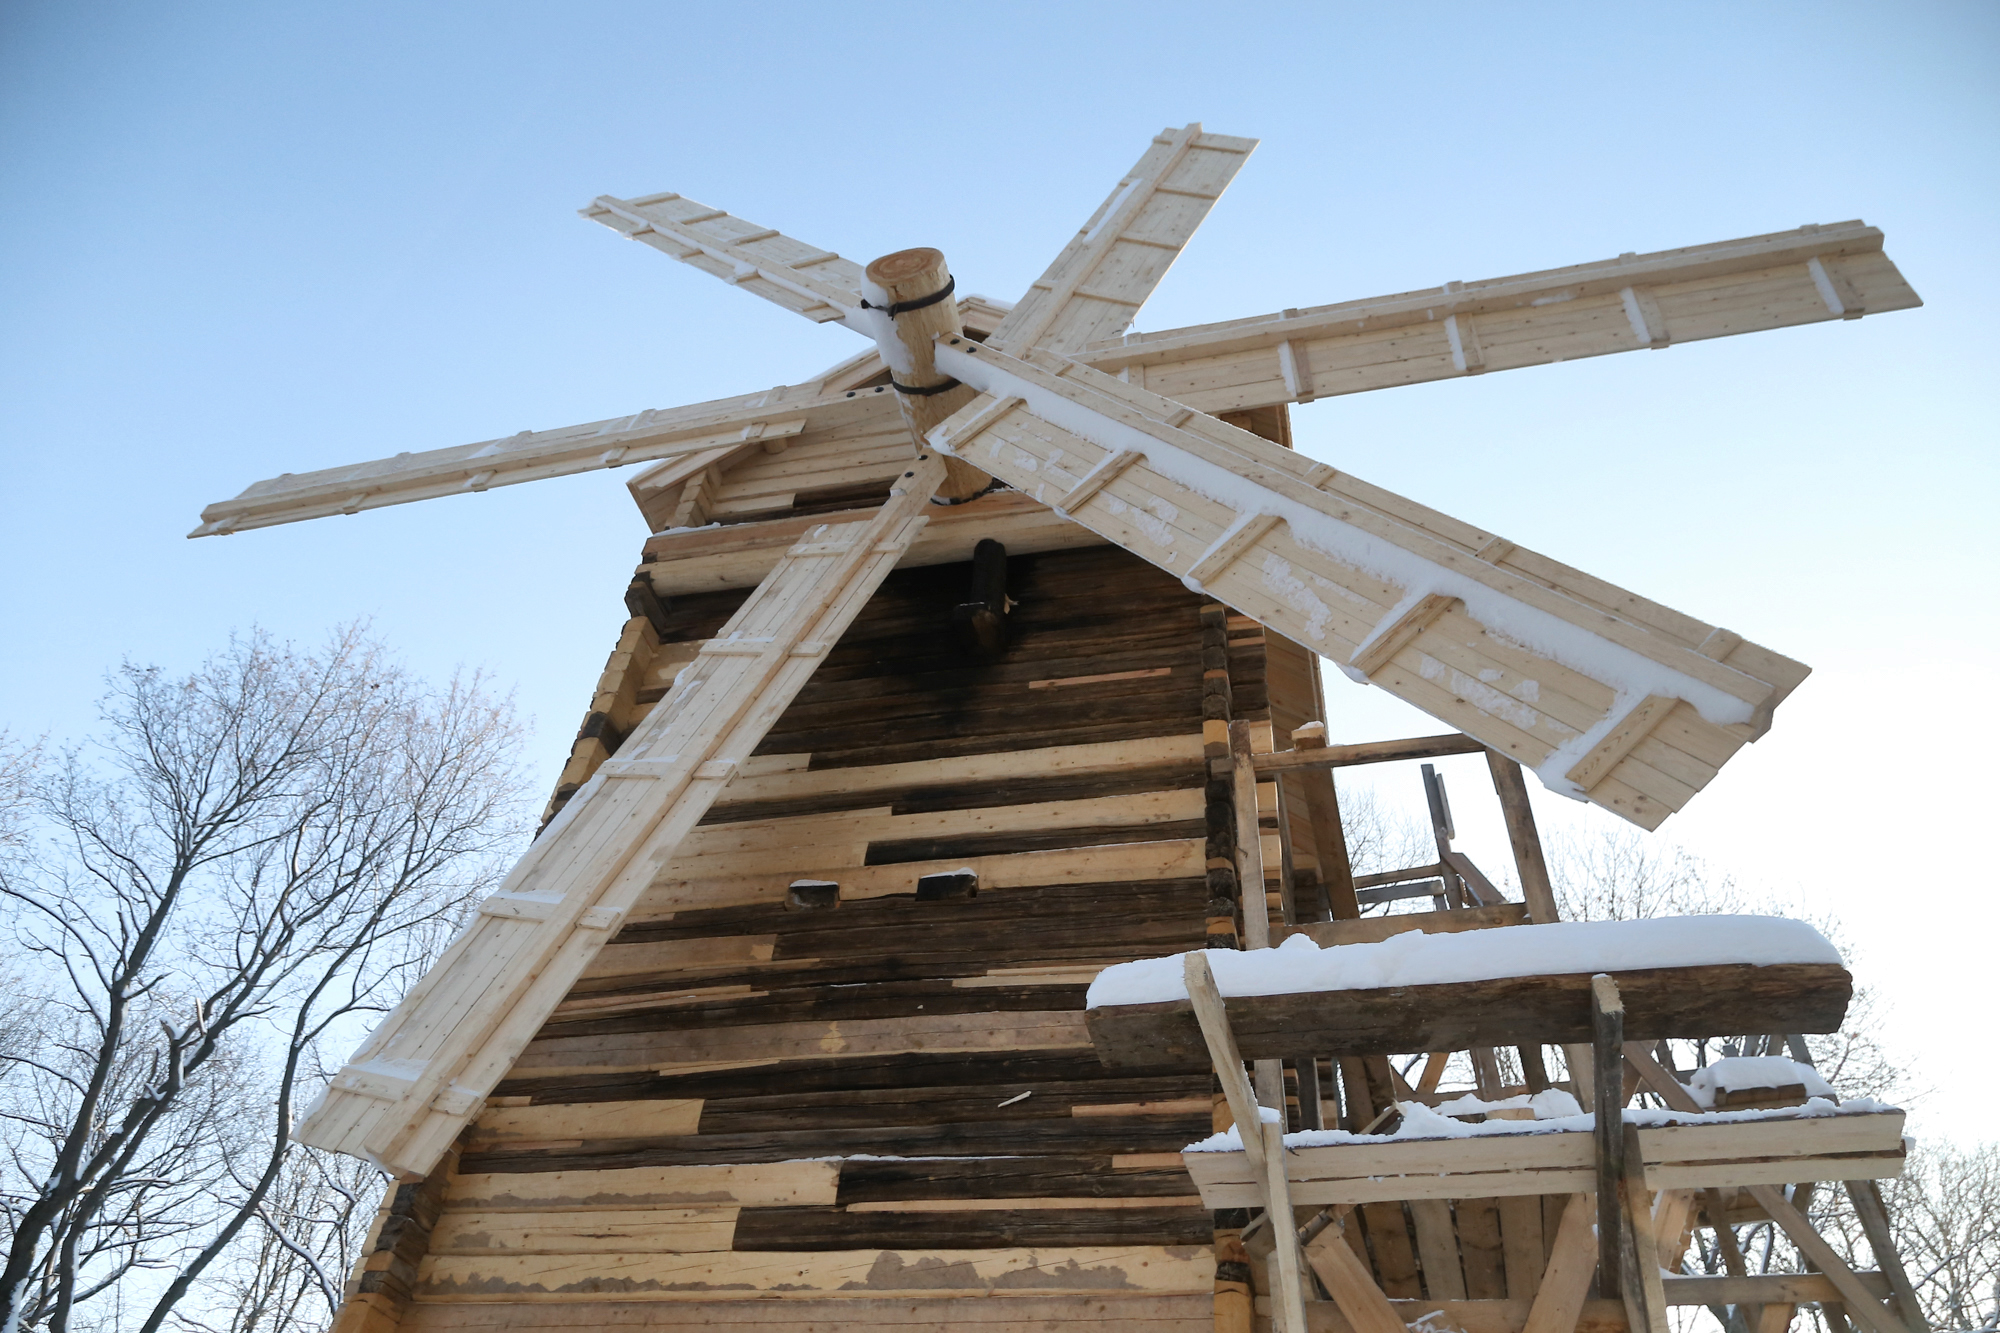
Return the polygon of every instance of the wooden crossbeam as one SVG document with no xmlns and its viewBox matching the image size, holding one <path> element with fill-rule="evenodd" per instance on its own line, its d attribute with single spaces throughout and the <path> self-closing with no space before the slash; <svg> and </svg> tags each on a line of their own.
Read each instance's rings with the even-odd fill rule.
<svg viewBox="0 0 2000 1333">
<path fill-rule="evenodd" d="M 234 498 L 206 506 L 191 537 L 218 535 L 543 479 L 792 438 L 808 430 L 831 429 L 878 417 L 895 420 L 894 395 L 885 389 L 823 392 L 817 383 L 808 383 L 663 410 L 653 410 L 555 430 L 522 432 L 514 436 L 269 479 L 254 484 Z"/>
<path fill-rule="evenodd" d="M 1020 359 L 964 340 L 937 346 L 937 366 L 983 393 L 928 436 L 932 443 L 1045 502 L 1060 504 L 1079 523 L 1321 654 L 1346 663 L 1385 635 L 1400 639 L 1393 657 L 1362 677 L 1536 771 L 1550 788 L 1591 801 L 1651 829 L 1691 799 L 1735 750 L 1767 729 L 1773 709 L 1806 674 L 1797 663 L 1516 546 L 1494 561 L 1494 536 L 1373 487 L 1184 406 L 1041 351 Z M 1103 462 L 1116 459 L 1122 470 L 1079 504 L 1067 499 Z M 1587 762 L 1615 732 L 1619 753 L 1608 762 Z M 991 411 L 994 400 L 1021 399 L 1010 411 Z M 1668 709 L 1647 701 L 1671 695 Z"/>
<path fill-rule="evenodd" d="M 995 330 L 992 342 L 1016 351 L 1039 345 L 1065 351 L 1124 330 L 1256 146 L 1256 140 L 1205 133 L 1198 122 L 1177 130 L 1163 131 L 1109 196 Z"/>
<path fill-rule="evenodd" d="M 423 1175 L 458 1134 L 688 833 L 692 830 L 924 525 L 929 497 L 944 475 L 942 458 L 913 460 L 909 479 L 869 521 L 808 531 L 619 750 L 570 801 L 504 881 L 495 898 L 537 910 L 483 912 L 356 1052 L 299 1132 L 306 1144 L 366 1157 L 401 1175 Z"/>
<path fill-rule="evenodd" d="M 1568 1131 L 1495 1135 L 1464 1139 L 1390 1141 L 1288 1150 L 1288 1174 L 1294 1203 L 1304 1206 L 1437 1198 L 1450 1199 L 1588 1193 L 1596 1191 L 1596 1152 L 1591 1134 Z M 1697 1123 L 1638 1129 L 1647 1187 L 1654 1190 L 1787 1182 L 1799 1176 L 1819 1180 L 1841 1174 L 1890 1179 L 1902 1173 L 1902 1112 L 1873 1112 L 1847 1115 L 1732 1123 Z M 1213 1208 L 1260 1206 L 1261 1165 L 1253 1166 L 1243 1154 L 1187 1152 L 1182 1159 L 1206 1206 Z"/>
<path fill-rule="evenodd" d="M 1922 303 L 1884 253 L 1882 232 L 1855 220 L 1487 280 L 1100 341 L 1072 354 L 1087 364 L 1208 412 L 1237 410 L 1705 339 L 1915 307 Z"/>
</svg>

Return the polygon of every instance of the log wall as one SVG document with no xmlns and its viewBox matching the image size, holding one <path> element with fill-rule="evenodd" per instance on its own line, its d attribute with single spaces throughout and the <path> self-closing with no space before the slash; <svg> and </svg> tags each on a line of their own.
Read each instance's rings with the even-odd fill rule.
<svg viewBox="0 0 2000 1333">
<path fill-rule="evenodd" d="M 536 1040 L 463 1143 L 413 1278 L 402 1328 L 555 1328 L 585 1324 L 813 1328 L 1212 1328 L 1215 1223 L 1181 1169 L 1177 1149 L 1212 1129 L 1214 1098 L 1208 1073 L 1104 1069 L 1081 1023 L 1087 981 L 1107 963 L 1199 946 L 1208 926 L 1201 598 L 1126 553 L 1095 546 L 1010 560 L 1010 646 L 993 664 L 972 661 L 951 635 L 950 608 L 968 597 L 969 564 L 907 569 L 893 575 Z M 683 595 L 626 623 L 562 783 L 583 782 L 744 593 Z M 1263 635 L 1246 621 L 1226 648 L 1234 716 L 1268 720 Z M 921 876 L 967 868 L 979 876 L 976 895 L 918 893 Z M 789 885 L 800 879 L 839 883 L 838 907 L 796 907 Z"/>
</svg>

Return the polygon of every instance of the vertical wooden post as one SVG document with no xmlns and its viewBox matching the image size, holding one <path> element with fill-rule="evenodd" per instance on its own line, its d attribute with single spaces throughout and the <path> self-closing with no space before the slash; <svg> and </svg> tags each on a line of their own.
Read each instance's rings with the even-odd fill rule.
<svg viewBox="0 0 2000 1333">
<path fill-rule="evenodd" d="M 1270 947 L 1270 920 L 1257 807 L 1257 779 L 1252 759 L 1250 723 L 1236 719 L 1229 724 L 1230 751 L 1236 839 L 1236 867 L 1244 921 L 1245 947 L 1257 949 Z"/>
<path fill-rule="evenodd" d="M 1316 1056 L 1304 1055 L 1295 1058 L 1293 1062 L 1298 1079 L 1301 1129 L 1321 1129 L 1325 1127 Z"/>
<path fill-rule="evenodd" d="M 1440 873 L 1445 892 L 1445 902 L 1439 907 L 1461 908 L 1466 905 L 1465 887 L 1450 862 L 1451 842 L 1455 834 L 1443 784 L 1433 764 L 1423 763 L 1420 768 L 1440 864 Z"/>
<path fill-rule="evenodd" d="M 1340 815 L 1334 778 L 1331 769 L 1309 768 L 1286 775 L 1295 792 L 1304 800 L 1312 832 L 1320 882 L 1333 920 L 1356 920 L 1361 914 L 1353 883 L 1353 871 Z M 1292 737 L 1294 749 L 1325 748 L 1326 739 L 1323 726 L 1314 728 L 1309 725 L 1295 730 Z"/>
<path fill-rule="evenodd" d="M 1619 1202 L 1624 1173 L 1623 1096 L 1623 1005 L 1615 981 L 1604 973 L 1592 978 L 1591 1001 L 1594 1039 L 1592 1068 L 1595 1112 L 1594 1134 L 1597 1153 L 1597 1197 L 1600 1295 L 1608 1299 L 1620 1295 L 1622 1214 Z"/>
<path fill-rule="evenodd" d="M 1621 1204 L 1621 1288 L 1631 1333 L 1669 1333 L 1658 1255 L 1650 1222 L 1650 1202 L 1645 1184 L 1643 1156 L 1636 1126 L 1623 1126 L 1621 1114 L 1622 1174 L 1617 1186 Z"/>
<path fill-rule="evenodd" d="M 923 435 L 977 396 L 977 391 L 957 383 L 934 367 L 934 340 L 938 335 L 961 336 L 964 331 L 951 289 L 953 281 L 941 251 L 921 246 L 877 258 L 865 270 L 865 279 L 874 289 L 863 294 L 872 307 L 887 310 L 902 355 L 883 347 L 900 406 L 919 453 L 929 451 Z M 956 458 L 947 458 L 947 478 L 935 495 L 951 502 L 972 498 L 990 485 L 993 478 Z"/>
<path fill-rule="evenodd" d="M 1552 887 L 1531 806 L 1527 787 L 1518 762 L 1489 749 L 1487 761 L 1501 806 L 1530 920 L 1538 925 L 1558 920 Z"/>
</svg>

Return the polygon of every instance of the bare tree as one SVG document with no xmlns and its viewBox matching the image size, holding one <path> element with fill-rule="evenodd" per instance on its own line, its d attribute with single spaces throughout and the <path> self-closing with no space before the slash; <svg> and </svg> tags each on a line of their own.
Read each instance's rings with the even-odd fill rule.
<svg viewBox="0 0 2000 1333">
<path fill-rule="evenodd" d="M 512 712 L 473 679 L 433 690 L 396 668 L 359 627 L 346 627 L 315 652 L 276 645 L 260 634 L 235 643 L 180 680 L 131 664 L 116 673 L 102 710 L 106 734 L 25 776 L 33 825 L 0 859 L 0 899 L 18 946 L 14 988 L 35 1003 L 35 1032 L 13 1035 L 0 1055 L 0 1178 L 8 1236 L 0 1289 L 0 1327 L 64 1332 L 107 1323 L 153 1333 L 248 1227 L 293 1241 L 320 1206 L 304 1202 L 291 1130 L 296 1100 L 324 1039 L 348 1040 L 394 997 L 461 919 L 467 898 L 495 880 L 522 831 Z M 337 1292 L 322 1285 L 312 1300 L 334 1302 Z"/>
</svg>

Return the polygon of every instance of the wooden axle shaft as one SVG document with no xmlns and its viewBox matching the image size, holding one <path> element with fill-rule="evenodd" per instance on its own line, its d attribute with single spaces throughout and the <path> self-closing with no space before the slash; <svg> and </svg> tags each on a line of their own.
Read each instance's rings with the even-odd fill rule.
<svg viewBox="0 0 2000 1333">
<path fill-rule="evenodd" d="M 934 364 L 934 339 L 940 334 L 963 336 L 958 306 L 950 291 L 951 277 L 942 252 L 928 246 L 897 251 L 869 263 L 864 275 L 871 288 L 864 296 L 871 306 L 885 310 L 903 355 L 884 347 L 900 406 L 918 454 L 930 451 L 924 435 L 978 395 L 977 391 L 938 371 Z M 950 503 L 969 499 L 993 484 L 991 476 L 957 459 L 947 458 L 947 476 L 936 497 Z"/>
</svg>

